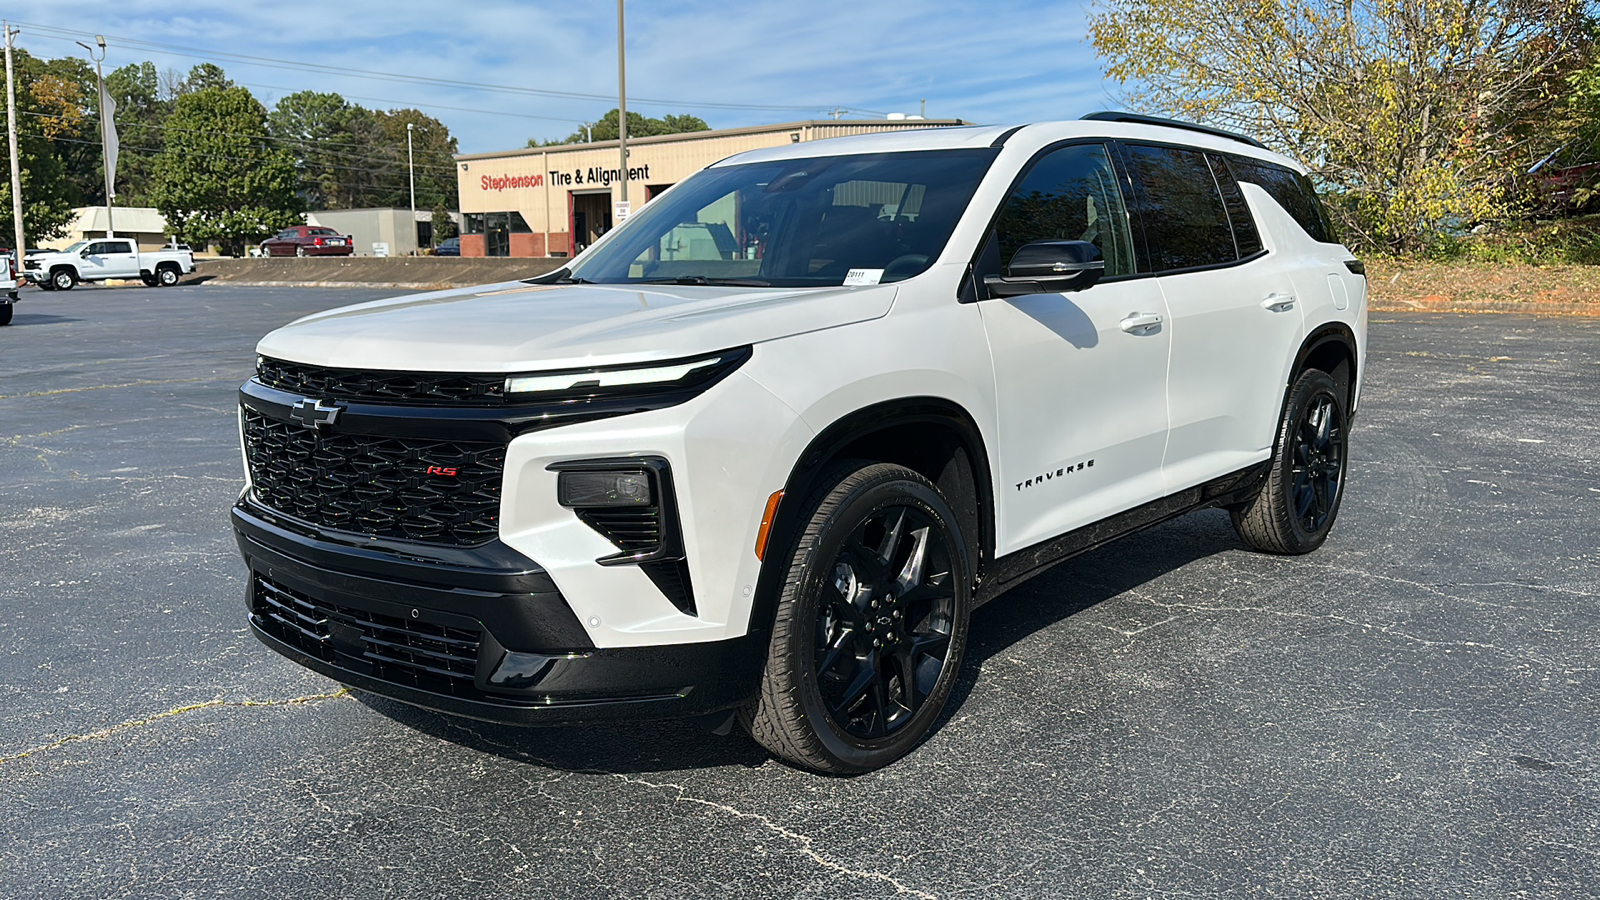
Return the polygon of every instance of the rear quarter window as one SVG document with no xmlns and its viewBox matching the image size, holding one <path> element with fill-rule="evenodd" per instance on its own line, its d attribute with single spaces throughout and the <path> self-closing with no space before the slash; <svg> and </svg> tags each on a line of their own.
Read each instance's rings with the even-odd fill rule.
<svg viewBox="0 0 1600 900">
<path fill-rule="evenodd" d="M 1310 181 L 1306 176 L 1280 165 L 1242 157 L 1232 157 L 1229 163 L 1237 180 L 1257 184 L 1279 203 L 1313 240 L 1325 243 L 1338 243 L 1339 239 L 1325 210 Z"/>
</svg>

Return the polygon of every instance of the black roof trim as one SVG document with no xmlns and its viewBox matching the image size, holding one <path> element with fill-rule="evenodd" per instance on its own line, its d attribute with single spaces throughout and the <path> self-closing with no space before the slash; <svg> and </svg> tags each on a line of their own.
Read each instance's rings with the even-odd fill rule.
<svg viewBox="0 0 1600 900">
<path fill-rule="evenodd" d="M 996 149 L 1001 148 L 1010 137 L 1025 126 L 1019 125 L 1007 130 L 998 136 L 991 144 L 991 149 Z"/>
<path fill-rule="evenodd" d="M 1140 114 L 1114 111 L 1101 111 L 1082 115 L 1081 120 L 1104 121 L 1169 127 L 1201 133 L 1236 141 L 1262 149 L 1269 149 L 1264 144 L 1250 137 L 1209 126 L 1178 120 Z"/>
</svg>

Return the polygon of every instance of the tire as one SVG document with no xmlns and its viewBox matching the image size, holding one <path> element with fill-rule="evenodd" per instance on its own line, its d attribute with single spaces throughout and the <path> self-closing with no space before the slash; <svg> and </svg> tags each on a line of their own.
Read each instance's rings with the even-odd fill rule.
<svg viewBox="0 0 1600 900">
<path fill-rule="evenodd" d="M 169 287 L 177 285 L 181 275 L 178 269 L 174 266 L 170 264 L 165 264 L 157 268 L 156 277 L 161 287 Z"/>
<path fill-rule="evenodd" d="M 159 283 L 158 278 L 154 275 L 148 272 L 140 273 L 140 279 L 145 286 L 150 287 L 156 287 Z"/>
<path fill-rule="evenodd" d="M 968 633 L 972 582 L 971 557 L 948 504 L 934 486 L 910 469 L 888 464 L 856 462 L 833 468 L 803 508 L 800 534 L 784 564 L 783 581 L 760 691 L 740 719 L 757 742 L 788 763 L 827 774 L 856 774 L 882 768 L 916 747 L 936 722 L 958 675 Z"/>
<path fill-rule="evenodd" d="M 7 326 L 12 322 L 14 309 L 14 303 L 0 303 L 0 326 Z"/>
<path fill-rule="evenodd" d="M 51 283 L 53 289 L 63 291 L 71 290 L 77 283 L 76 275 L 69 269 L 63 268 L 55 270 L 51 274 Z"/>
<path fill-rule="evenodd" d="M 305 246 L 299 246 L 295 248 L 295 256 L 303 258 L 308 256 Z"/>
<path fill-rule="evenodd" d="M 1231 511 L 1233 524 L 1241 539 L 1255 550 L 1279 554 L 1305 554 L 1318 548 L 1326 538 L 1336 518 L 1342 496 L 1348 462 L 1348 423 L 1345 401 L 1329 374 L 1309 369 L 1298 377 L 1289 391 L 1266 483 L 1255 500 Z"/>
</svg>

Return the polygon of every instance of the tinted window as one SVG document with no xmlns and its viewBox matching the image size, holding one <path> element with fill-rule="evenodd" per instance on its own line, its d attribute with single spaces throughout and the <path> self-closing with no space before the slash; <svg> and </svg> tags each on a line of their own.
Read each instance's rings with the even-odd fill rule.
<svg viewBox="0 0 1600 900">
<path fill-rule="evenodd" d="M 104 252 L 111 253 L 120 253 L 125 254 L 134 252 L 132 247 L 129 242 L 124 241 L 106 242 Z"/>
<path fill-rule="evenodd" d="M 1264 249 L 1251 212 L 1241 190 L 1236 182 L 1223 157 L 1208 155 L 1207 159 L 1222 196 L 1233 234 L 1237 256 L 1242 259 L 1255 255 Z"/>
<path fill-rule="evenodd" d="M 1330 243 L 1336 243 L 1338 239 L 1309 179 L 1305 176 L 1279 165 L 1241 157 L 1233 157 L 1229 161 L 1238 180 L 1257 184 L 1268 192 L 1315 241 Z"/>
<path fill-rule="evenodd" d="M 609 239 L 572 270 L 573 277 L 604 283 L 730 279 L 790 287 L 885 283 L 911 277 L 927 269 L 940 253 L 996 152 L 991 149 L 867 154 L 758 162 L 705 169 L 639 210 Z"/>
<path fill-rule="evenodd" d="M 336 235 L 339 233 L 331 228 L 319 227 L 317 228 L 311 228 L 307 230 L 307 234 L 312 236 L 325 235 Z"/>
<path fill-rule="evenodd" d="M 1214 265 L 1231 262 L 1237 258 L 1231 227 L 1219 192 L 1203 153 L 1190 149 L 1133 145 L 1128 147 L 1133 163 L 1134 176 L 1142 188 L 1146 204 L 1144 222 L 1152 253 L 1156 259 L 1156 272 Z"/>
<path fill-rule="evenodd" d="M 1130 232 L 1124 202 L 1107 150 L 1101 145 L 1080 145 L 1061 148 L 1040 159 L 1027 173 L 1003 206 L 996 226 L 1001 268 L 1008 264 L 1017 250 L 1028 243 L 1045 240 L 1081 240 L 1096 244 L 1106 262 L 1105 276 L 1132 274 L 1135 270 Z"/>
</svg>

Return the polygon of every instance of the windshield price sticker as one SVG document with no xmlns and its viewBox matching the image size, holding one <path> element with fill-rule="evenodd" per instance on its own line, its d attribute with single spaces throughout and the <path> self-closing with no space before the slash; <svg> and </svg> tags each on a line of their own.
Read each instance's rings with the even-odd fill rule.
<svg viewBox="0 0 1600 900">
<path fill-rule="evenodd" d="M 849 270 L 843 281 L 844 286 L 876 285 L 880 283 L 884 270 L 859 268 Z"/>
</svg>

